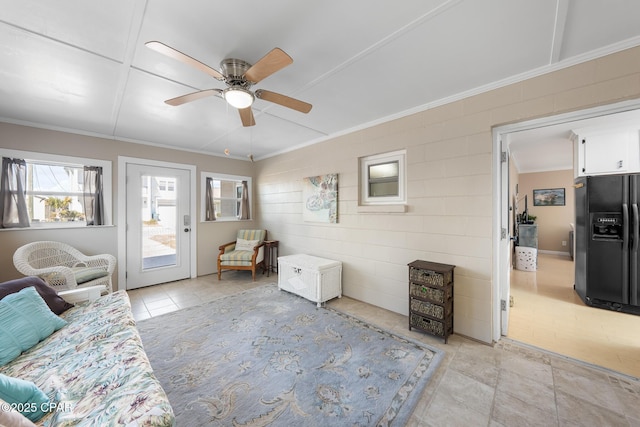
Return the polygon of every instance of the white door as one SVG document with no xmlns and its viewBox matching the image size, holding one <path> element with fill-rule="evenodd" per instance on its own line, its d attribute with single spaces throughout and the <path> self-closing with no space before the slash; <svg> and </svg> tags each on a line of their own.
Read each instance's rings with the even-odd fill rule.
<svg viewBox="0 0 640 427">
<path fill-rule="evenodd" d="M 190 250 L 191 228 L 190 195 L 191 171 L 187 169 L 164 167 L 132 163 L 127 163 L 126 176 L 126 288 L 131 289 L 178 280 L 190 277 L 191 255 Z"/>
<path fill-rule="evenodd" d="M 501 198 L 500 215 L 501 219 L 500 260 L 500 291 L 501 335 L 506 336 L 508 331 L 508 327 L 510 304 L 510 278 L 511 246 L 509 200 L 510 196 L 509 191 L 509 161 L 508 134 L 501 136 L 501 166 L 500 170 L 501 178 Z"/>
</svg>

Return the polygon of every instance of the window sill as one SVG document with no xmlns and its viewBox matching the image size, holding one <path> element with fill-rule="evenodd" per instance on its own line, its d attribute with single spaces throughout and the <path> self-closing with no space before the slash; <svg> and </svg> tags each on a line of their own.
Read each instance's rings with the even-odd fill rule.
<svg viewBox="0 0 640 427">
<path fill-rule="evenodd" d="M 407 213 L 407 204 L 386 204 L 384 205 L 361 205 L 357 206 L 357 212 L 360 213 Z"/>
<path fill-rule="evenodd" d="M 204 223 L 211 223 L 230 222 L 249 222 L 254 220 L 252 219 L 240 219 L 222 218 L 218 218 L 218 219 L 211 221 L 203 220 L 199 222 Z"/>
<path fill-rule="evenodd" d="M 115 226 L 111 224 L 105 225 L 87 226 L 84 222 L 82 225 L 77 223 L 69 223 L 69 225 L 61 225 L 51 226 L 39 225 L 27 227 L 16 227 L 0 228 L 0 232 L 7 231 L 31 231 L 38 230 L 36 231 L 49 230 L 60 230 L 79 229 L 83 229 L 87 230 L 91 229 L 110 228 Z"/>
</svg>

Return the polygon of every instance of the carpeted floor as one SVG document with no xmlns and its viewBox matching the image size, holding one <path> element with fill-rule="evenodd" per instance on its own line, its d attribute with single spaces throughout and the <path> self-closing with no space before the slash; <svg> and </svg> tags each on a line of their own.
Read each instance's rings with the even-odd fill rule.
<svg viewBox="0 0 640 427">
<path fill-rule="evenodd" d="M 177 426 L 335 426 L 404 425 L 443 355 L 441 351 L 376 328 L 353 317 L 330 309 L 318 308 L 312 302 L 278 289 L 274 283 L 194 307 L 141 321 L 138 325 L 146 351 L 156 374 L 168 395 L 177 418 Z"/>
</svg>

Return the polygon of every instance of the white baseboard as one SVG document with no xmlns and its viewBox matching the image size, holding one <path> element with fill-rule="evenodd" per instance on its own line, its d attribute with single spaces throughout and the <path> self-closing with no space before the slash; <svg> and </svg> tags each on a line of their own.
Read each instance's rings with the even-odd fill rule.
<svg viewBox="0 0 640 427">
<path fill-rule="evenodd" d="M 570 257 L 570 253 L 568 252 L 555 251 L 543 250 L 538 250 L 539 253 L 549 254 L 554 255 L 565 256 Z"/>
</svg>

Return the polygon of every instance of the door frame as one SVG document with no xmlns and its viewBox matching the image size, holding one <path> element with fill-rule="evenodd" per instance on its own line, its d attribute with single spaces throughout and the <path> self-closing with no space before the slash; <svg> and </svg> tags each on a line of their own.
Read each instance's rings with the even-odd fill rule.
<svg viewBox="0 0 640 427">
<path fill-rule="evenodd" d="M 528 130 L 598 117 L 628 111 L 640 109 L 640 99 L 635 99 L 562 114 L 495 127 L 492 130 L 493 141 L 492 148 L 494 153 L 492 163 L 493 200 L 492 265 L 492 328 L 493 342 L 500 341 L 504 327 L 505 335 L 508 325 L 508 301 L 505 302 L 507 309 L 504 316 L 501 307 L 501 297 L 509 294 L 510 280 L 510 265 L 508 261 L 510 254 L 508 249 L 511 245 L 503 245 L 502 226 L 505 214 L 508 225 L 508 212 L 509 200 L 504 200 L 505 194 L 508 199 L 510 193 L 508 188 L 503 188 L 504 182 L 508 183 L 508 179 L 503 180 L 502 171 L 501 153 L 503 140 L 507 141 L 510 133 Z M 507 226 L 506 239 L 510 239 L 510 234 Z M 508 208 L 503 211 L 504 205 Z"/>
<path fill-rule="evenodd" d="M 117 255 L 118 265 L 121 266 L 118 270 L 118 289 L 127 289 L 126 283 L 127 259 L 126 231 L 127 217 L 126 188 L 126 179 L 127 165 L 130 163 L 150 166 L 189 170 L 190 174 L 189 187 L 189 193 L 190 199 L 189 206 L 191 221 L 190 244 L 190 257 L 189 266 L 190 278 L 197 278 L 197 247 L 196 194 L 196 166 L 192 165 L 145 159 L 123 156 L 118 156 L 118 195 L 117 224 L 118 228 L 117 237 Z"/>
</svg>

